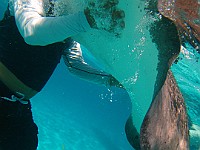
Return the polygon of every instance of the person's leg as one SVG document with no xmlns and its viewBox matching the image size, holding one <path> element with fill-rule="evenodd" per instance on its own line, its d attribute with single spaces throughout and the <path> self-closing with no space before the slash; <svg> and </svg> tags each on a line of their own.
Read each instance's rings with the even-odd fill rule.
<svg viewBox="0 0 200 150">
<path fill-rule="evenodd" d="M 32 115 L 30 102 L 26 105 L 22 104 L 19 102 L 13 102 L 7 101 L 3 99 L 0 99 L 0 146 L 0 150 L 37 150 L 38 140 L 37 133 L 38 135 L 38 129 L 36 125 L 33 121 Z"/>
</svg>

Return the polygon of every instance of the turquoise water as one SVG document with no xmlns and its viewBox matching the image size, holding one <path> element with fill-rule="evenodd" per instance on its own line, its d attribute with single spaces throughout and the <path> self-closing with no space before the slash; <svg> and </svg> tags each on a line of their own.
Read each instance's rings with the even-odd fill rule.
<svg viewBox="0 0 200 150">
<path fill-rule="evenodd" d="M 39 143 L 38 150 L 115 150 L 130 150 L 132 149 L 126 139 L 124 128 L 126 120 L 129 115 L 131 108 L 130 100 L 125 90 L 114 88 L 108 89 L 102 86 L 92 84 L 72 76 L 67 70 L 62 61 L 61 61 L 50 80 L 42 91 L 42 92 L 32 99 L 32 106 L 34 119 L 39 128 Z M 178 63 L 173 65 L 172 69 L 182 92 L 186 102 L 188 111 L 192 124 L 200 126 L 200 82 L 200 69 L 199 54 L 195 52 L 193 48 L 189 47 L 184 51 L 185 55 L 181 54 Z M 196 150 L 200 149 L 200 139 L 199 138 L 191 138 L 191 144 L 192 142 L 191 150 Z M 0 5 L 0 10 L 4 9 L 6 5 Z M 195 130 L 195 133 L 200 134 L 200 130 Z M 0 14 L 1 19 L 2 14 Z"/>
<path fill-rule="evenodd" d="M 193 48 L 188 45 L 188 48 L 184 50 L 184 55 L 182 52 L 179 56 L 179 60 L 178 63 L 173 65 L 172 68 L 172 70 L 175 76 L 181 90 L 186 102 L 187 106 L 188 112 L 194 124 L 196 124 L 200 126 L 200 83 L 200 58 L 199 60 L 200 54 L 196 52 Z"/>
<path fill-rule="evenodd" d="M 172 69 L 181 91 L 184 97 L 186 104 L 188 112 L 192 126 L 190 132 L 191 142 L 190 140 L 191 146 L 191 150 L 200 150 L 200 68 L 200 58 L 199 60 L 200 55 L 195 49 L 188 45 L 187 44 L 187 49 L 183 49 L 183 53 L 180 53 L 179 58 L 179 60 L 177 64 L 173 64 Z"/>
<path fill-rule="evenodd" d="M 126 139 L 124 128 L 125 123 L 130 112 L 130 101 L 128 95 L 124 90 L 115 88 L 108 89 L 102 86 L 91 84 L 71 75 L 62 62 L 61 62 L 46 86 L 42 91 L 42 92 L 32 99 L 32 103 L 34 119 L 39 128 L 39 145 L 38 150 L 109 150 L 132 150 Z"/>
<path fill-rule="evenodd" d="M 63 63 L 61 62 L 53 75 L 41 93 L 32 99 L 34 119 L 39 128 L 39 145 L 38 150 L 81 150 L 79 149 L 88 150 L 132 150 L 126 139 L 124 131 L 124 126 L 131 109 L 131 106 L 129 98 L 127 94 L 124 90 L 116 88 L 108 89 L 102 86 L 91 84 L 76 77 L 70 74 Z M 178 64 L 173 64 L 172 69 L 185 99 L 189 115 L 193 124 L 200 126 L 200 101 L 199 103 L 200 95 L 200 88 L 199 81 L 200 83 L 199 54 L 195 52 L 193 48 L 189 48 L 183 52 L 186 54 L 180 53 Z M 200 148 L 199 139 L 193 138 L 192 137 L 191 142 L 192 143 L 191 150 L 196 150 Z"/>
</svg>

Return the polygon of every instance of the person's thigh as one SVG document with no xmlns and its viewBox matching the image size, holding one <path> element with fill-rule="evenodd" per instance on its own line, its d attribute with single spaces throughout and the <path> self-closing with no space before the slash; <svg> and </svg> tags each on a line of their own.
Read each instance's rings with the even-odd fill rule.
<svg viewBox="0 0 200 150">
<path fill-rule="evenodd" d="M 37 133 L 38 135 L 38 129 L 36 125 L 33 120 L 32 115 L 30 103 L 26 105 L 24 105 L 19 102 L 12 102 L 6 101 L 1 99 L 0 102 L 0 150 L 37 150 L 38 140 Z"/>
</svg>

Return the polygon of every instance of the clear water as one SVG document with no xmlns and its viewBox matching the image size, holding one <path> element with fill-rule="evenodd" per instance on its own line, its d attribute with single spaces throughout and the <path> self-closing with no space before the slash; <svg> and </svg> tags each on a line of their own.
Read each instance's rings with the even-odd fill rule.
<svg viewBox="0 0 200 150">
<path fill-rule="evenodd" d="M 61 63 L 58 67 L 48 83 L 41 93 L 32 99 L 32 106 L 34 118 L 39 128 L 39 145 L 38 150 L 95 150 L 130 150 L 131 148 L 126 139 L 124 131 L 124 126 L 127 118 L 130 112 L 130 101 L 128 95 L 124 90 L 113 88 L 109 90 L 104 87 L 88 83 L 70 75 L 63 63 Z"/>
<path fill-rule="evenodd" d="M 71 75 L 67 70 L 62 61 L 58 66 L 53 75 L 41 93 L 32 99 L 32 107 L 34 119 L 39 128 L 39 143 L 38 150 L 115 150 L 130 150 L 132 149 L 125 137 L 124 126 L 128 116 L 129 116 L 131 108 L 130 100 L 125 90 L 114 88 L 109 89 L 83 81 Z M 180 59 L 177 64 L 172 65 L 172 69 L 182 92 L 186 102 L 189 115 L 193 124 L 200 126 L 200 73 L 200 64 L 199 59 L 200 55 L 192 48 L 188 46 L 188 50 L 184 50 L 185 54 L 180 54 Z M 200 138 L 191 139 L 191 143 L 195 144 L 190 149 L 195 150 L 200 149 Z M 1 12 L 6 8 L 6 4 L 1 2 L 0 7 Z M 2 13 L 1 13 L 0 18 L 2 17 Z M 6 0 L 1 1 L 6 2 Z"/>
<path fill-rule="evenodd" d="M 200 81 L 200 58 L 199 60 L 200 54 L 195 51 L 195 49 L 194 49 L 188 45 L 188 48 L 184 50 L 184 53 L 181 53 L 179 56 L 179 60 L 177 64 L 173 64 L 172 69 L 183 95 L 187 104 L 187 107 L 188 111 L 193 123 L 196 124 L 200 126 Z"/>
<path fill-rule="evenodd" d="M 190 140 L 191 146 L 191 150 L 200 150 L 200 68 L 200 64 L 199 60 L 200 54 L 196 52 L 197 51 L 188 44 L 186 50 L 185 48 L 179 56 L 179 60 L 177 64 L 173 64 L 172 69 L 181 91 L 184 97 L 186 103 L 188 114 L 190 118 L 192 125 L 190 132 L 191 136 L 191 142 Z"/>
<path fill-rule="evenodd" d="M 81 150 L 79 149 L 88 150 L 130 150 L 132 149 L 126 139 L 124 131 L 124 126 L 131 109 L 131 106 L 129 98 L 127 94 L 124 90 L 115 88 L 108 89 L 102 86 L 96 85 L 80 80 L 69 73 L 62 62 L 60 63 L 55 72 L 42 92 L 32 99 L 33 112 L 35 121 L 39 128 L 39 145 L 38 150 Z M 199 55 L 192 47 L 188 47 L 189 49 L 184 51 L 185 54 L 181 53 L 177 64 L 173 64 L 172 69 L 185 99 L 189 115 L 193 124 L 200 126 L 200 101 L 199 103 L 200 95 L 200 72 Z M 190 150 L 196 150 L 200 148 L 199 139 L 191 139 L 193 144 Z"/>
</svg>

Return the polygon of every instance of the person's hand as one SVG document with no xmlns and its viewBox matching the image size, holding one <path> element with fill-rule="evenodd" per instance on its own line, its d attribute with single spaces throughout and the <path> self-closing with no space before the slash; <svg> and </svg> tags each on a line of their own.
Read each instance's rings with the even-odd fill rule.
<svg viewBox="0 0 200 150">
<path fill-rule="evenodd" d="M 113 33 L 117 36 L 119 36 L 121 32 L 125 27 L 125 23 L 124 21 L 125 15 L 124 11 L 117 8 L 118 0 L 94 0 L 93 1 L 88 3 L 88 5 L 85 9 L 84 11 L 87 19 L 91 27 L 94 28 L 103 30 Z"/>
</svg>

